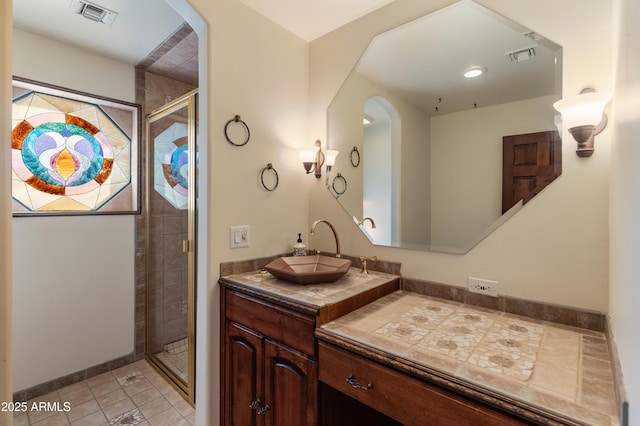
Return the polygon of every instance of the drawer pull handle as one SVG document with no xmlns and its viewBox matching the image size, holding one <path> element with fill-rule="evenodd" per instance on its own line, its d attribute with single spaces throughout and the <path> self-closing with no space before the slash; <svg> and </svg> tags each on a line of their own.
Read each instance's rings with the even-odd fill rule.
<svg viewBox="0 0 640 426">
<path fill-rule="evenodd" d="M 360 384 L 355 377 L 352 374 L 347 377 L 346 381 L 355 389 L 363 390 L 367 391 L 372 389 L 374 384 L 370 383 L 366 385 L 364 385 Z"/>
<path fill-rule="evenodd" d="M 257 399 L 250 404 L 250 408 L 254 410 L 258 409 L 262 403 L 260 399 Z"/>
<path fill-rule="evenodd" d="M 266 404 L 258 410 L 257 414 L 259 415 L 263 415 L 269 411 L 270 407 L 268 404 Z"/>
</svg>

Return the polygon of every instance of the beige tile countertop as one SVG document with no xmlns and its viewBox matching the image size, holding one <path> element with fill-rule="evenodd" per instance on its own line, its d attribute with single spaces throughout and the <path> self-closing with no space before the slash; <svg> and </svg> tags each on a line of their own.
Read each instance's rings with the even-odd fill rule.
<svg viewBox="0 0 640 426">
<path fill-rule="evenodd" d="M 619 425 L 611 366 L 606 339 L 603 333 L 563 326 L 470 306 L 400 290 L 321 326 L 320 337 L 334 335 L 338 341 L 344 340 L 388 355 L 389 360 L 404 360 L 411 365 L 453 378 L 459 383 L 467 383 L 520 402 L 560 419 L 568 419 L 568 424 L 603 425 Z"/>
<path fill-rule="evenodd" d="M 397 289 L 398 283 L 393 288 L 389 287 L 390 283 L 398 282 L 398 276 L 375 271 L 368 274 L 362 274 L 358 268 L 351 268 L 344 276 L 335 282 L 318 284 L 306 285 L 297 284 L 278 279 L 268 272 L 262 270 L 230 275 L 221 278 L 222 282 L 235 289 L 257 294 L 265 299 L 316 315 L 323 316 L 322 322 L 335 317 L 344 312 L 345 308 L 337 309 L 337 307 L 353 298 L 365 294 L 369 294 L 369 301 L 374 300 Z M 330 312 L 336 308 L 339 312 Z"/>
</svg>

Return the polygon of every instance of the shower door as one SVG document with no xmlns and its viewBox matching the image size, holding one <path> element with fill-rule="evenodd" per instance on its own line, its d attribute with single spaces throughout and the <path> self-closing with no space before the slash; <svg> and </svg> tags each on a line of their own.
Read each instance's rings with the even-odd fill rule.
<svg viewBox="0 0 640 426">
<path fill-rule="evenodd" d="M 146 351 L 148 359 L 159 369 L 190 402 L 194 404 L 195 338 L 195 271 L 196 265 L 195 238 L 197 183 L 197 155 L 195 111 L 197 93 L 193 91 L 151 113 L 146 122 L 147 147 L 146 156 L 146 291 L 147 297 L 146 334 Z"/>
</svg>

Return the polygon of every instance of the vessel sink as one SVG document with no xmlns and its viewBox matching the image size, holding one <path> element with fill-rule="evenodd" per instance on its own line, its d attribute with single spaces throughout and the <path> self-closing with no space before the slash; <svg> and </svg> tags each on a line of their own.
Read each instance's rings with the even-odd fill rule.
<svg viewBox="0 0 640 426">
<path fill-rule="evenodd" d="M 351 260 L 319 255 L 314 255 L 310 256 L 299 256 L 281 257 L 267 264 L 264 268 L 276 277 L 283 280 L 299 284 L 314 284 L 332 282 L 336 281 L 342 277 L 348 271 L 351 266 Z"/>
</svg>

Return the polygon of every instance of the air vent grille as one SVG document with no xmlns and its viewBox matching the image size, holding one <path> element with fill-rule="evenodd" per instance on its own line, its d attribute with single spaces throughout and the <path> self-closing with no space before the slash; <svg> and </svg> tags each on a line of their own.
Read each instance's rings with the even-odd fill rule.
<svg viewBox="0 0 640 426">
<path fill-rule="evenodd" d="M 517 51 L 509 52 L 505 54 L 509 62 L 522 62 L 530 59 L 536 55 L 536 51 L 534 47 L 523 49 Z"/>
<path fill-rule="evenodd" d="M 73 13 L 78 14 L 94 22 L 103 23 L 107 25 L 111 25 L 117 16 L 117 13 L 90 2 L 83 0 L 72 0 L 70 10 Z"/>
<path fill-rule="evenodd" d="M 102 22 L 102 20 L 106 14 L 105 10 L 89 4 L 85 4 L 81 13 L 84 17 L 97 22 Z"/>
</svg>

